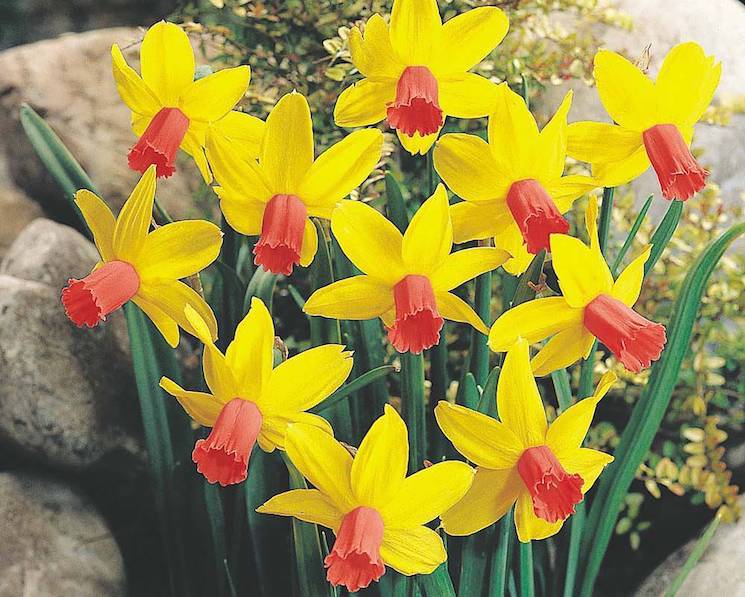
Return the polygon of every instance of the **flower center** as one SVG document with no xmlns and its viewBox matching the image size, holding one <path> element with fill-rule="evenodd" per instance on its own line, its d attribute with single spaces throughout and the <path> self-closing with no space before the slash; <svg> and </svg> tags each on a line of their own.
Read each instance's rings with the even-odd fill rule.
<svg viewBox="0 0 745 597">
<path fill-rule="evenodd" d="M 407 275 L 393 287 L 396 315 L 394 324 L 388 331 L 389 342 L 401 353 L 409 351 L 418 354 L 436 344 L 439 340 L 440 334 L 444 321 L 438 312 L 433 288 L 430 281 L 427 277 L 419 275 Z"/>
<path fill-rule="evenodd" d="M 517 465 L 518 471 L 531 496 L 534 510 L 536 516 L 551 523 L 566 519 L 575 512 L 575 506 L 583 500 L 582 486 L 584 482 L 581 476 L 577 474 L 569 474 L 562 466 L 550 448 L 545 445 L 527 448 L 521 456 Z"/>
<path fill-rule="evenodd" d="M 387 119 L 390 126 L 409 136 L 413 136 L 417 132 L 422 136 L 436 133 L 443 124 L 443 113 L 439 105 L 437 80 L 430 70 L 425 66 L 409 66 L 403 72 L 398 81 L 395 101 L 387 107 Z"/>
<path fill-rule="evenodd" d="M 128 163 L 130 168 L 141 173 L 145 172 L 150 165 L 156 165 L 156 177 L 170 177 L 175 171 L 175 157 L 189 127 L 189 119 L 179 108 L 162 108 L 152 119 L 141 137 L 128 153 Z"/>
<path fill-rule="evenodd" d="M 566 234 L 569 230 L 569 224 L 558 209 L 550 196 L 540 183 L 533 179 L 526 179 L 512 183 L 506 198 L 507 205 L 527 245 L 527 251 L 535 255 L 543 249 L 550 250 L 550 235 L 555 233 Z"/>
<path fill-rule="evenodd" d="M 303 202 L 296 195 L 279 194 L 272 197 L 265 209 L 262 222 L 262 229 L 260 237 L 254 248 L 255 264 L 260 265 L 272 273 L 288 275 L 292 272 L 293 266 L 299 264 L 307 215 L 307 210 Z"/>
<path fill-rule="evenodd" d="M 136 294 L 140 285 L 140 278 L 133 266 L 126 262 L 120 261 L 111 261 L 105 263 L 81 280 L 75 279 L 69 279 L 68 284 L 62 291 L 61 299 L 68 318 L 79 327 L 85 326 L 92 327 L 105 320 L 108 314 L 119 308 Z"/>
<path fill-rule="evenodd" d="M 672 124 L 658 124 L 644 131 L 642 136 L 645 148 L 650 161 L 659 179 L 663 195 L 667 199 L 687 200 L 704 187 L 709 173 L 698 164 L 676 125 Z"/>
<path fill-rule="evenodd" d="M 343 519 L 334 544 L 329 555 L 324 559 L 324 564 L 327 569 L 327 580 L 335 586 L 344 585 L 349 592 L 355 592 L 368 586 L 373 581 L 379 580 L 386 570 L 379 552 L 384 532 L 384 524 L 380 513 L 372 508 L 361 506 L 346 514 Z"/>
<path fill-rule="evenodd" d="M 192 459 L 197 465 L 197 470 L 211 483 L 218 483 L 223 486 L 242 482 L 247 476 L 249 458 L 262 426 L 263 417 L 255 403 L 237 397 L 224 405 L 208 438 L 198 440 L 192 453 Z"/>
<path fill-rule="evenodd" d="M 600 294 L 584 308 L 584 326 L 617 357 L 627 370 L 637 373 L 650 366 L 652 362 L 658 359 L 666 342 L 665 326 L 650 321 L 640 315 L 619 300 L 606 294 Z"/>
</svg>

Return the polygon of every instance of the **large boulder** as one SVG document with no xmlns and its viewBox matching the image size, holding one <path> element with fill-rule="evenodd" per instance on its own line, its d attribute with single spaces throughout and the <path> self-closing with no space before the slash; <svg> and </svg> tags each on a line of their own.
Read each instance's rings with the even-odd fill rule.
<svg viewBox="0 0 745 597">
<path fill-rule="evenodd" d="M 745 595 L 745 533 L 745 516 L 737 523 L 720 525 L 702 558 L 690 573 L 677 593 L 677 597 L 700 597 L 704 595 L 721 596 L 738 596 Z M 636 597 L 659 597 L 665 593 L 676 578 L 696 545 L 695 539 L 669 556 L 643 583 L 636 593 Z M 745 507 L 745 497 L 740 497 L 741 505 Z"/>
<path fill-rule="evenodd" d="M 112 77 L 110 48 L 113 43 L 120 44 L 129 63 L 137 68 L 142 31 L 130 28 L 113 28 L 66 36 L 17 47 L 0 52 L 0 162 L 4 161 L 14 183 L 30 196 L 45 204 L 59 201 L 61 194 L 28 142 L 19 120 L 19 107 L 25 101 L 44 117 L 80 162 L 104 198 L 112 208 L 118 209 L 126 199 L 140 176 L 127 167 L 127 151 L 137 140 L 130 128 L 130 113 L 119 97 Z M 201 177 L 191 159 L 180 151 L 177 171 L 174 176 L 159 183 L 158 196 L 164 207 L 175 216 L 181 218 L 195 215 L 192 197 L 201 184 Z"/>
<path fill-rule="evenodd" d="M 122 557 L 107 525 L 90 503 L 68 487 L 57 482 L 25 474 L 2 472 L 0 476 L 0 529 L 3 538 L 0 544 L 0 597 L 37 596 L 114 597 L 126 595 L 126 584 Z"/>
<path fill-rule="evenodd" d="M 10 246 L 22 230 L 34 219 L 41 215 L 41 207 L 19 190 L 10 186 L 0 186 L 0 212 L 3 216 L 0 220 L 0 259 L 4 256 Z"/>
</svg>

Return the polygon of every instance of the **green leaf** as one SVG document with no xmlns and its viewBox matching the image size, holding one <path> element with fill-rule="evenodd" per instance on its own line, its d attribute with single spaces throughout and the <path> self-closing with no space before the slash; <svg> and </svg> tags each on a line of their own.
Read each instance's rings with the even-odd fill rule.
<svg viewBox="0 0 745 597">
<path fill-rule="evenodd" d="M 696 543 L 692 551 L 681 570 L 671 585 L 665 593 L 665 597 L 675 597 L 683 584 L 689 575 L 701 558 L 711 542 L 721 521 L 720 517 L 717 514 Z"/>
<path fill-rule="evenodd" d="M 514 307 L 535 298 L 537 292 L 531 287 L 539 282 L 547 251 L 543 250 L 535 256 L 525 271 L 519 278 L 517 285 L 510 307 Z"/>
<path fill-rule="evenodd" d="M 366 387 L 375 382 L 384 378 L 389 374 L 398 369 L 393 365 L 383 365 L 361 375 L 352 381 L 346 384 L 340 388 L 325 400 L 309 411 L 318 414 L 335 406 L 341 401 L 347 399 L 352 394 Z"/>
<path fill-rule="evenodd" d="M 571 390 L 569 375 L 566 369 L 560 369 L 552 372 L 551 376 L 560 409 L 563 412 L 571 406 L 573 401 Z"/>
<path fill-rule="evenodd" d="M 520 593 L 521 597 L 531 597 L 535 596 L 534 577 L 533 552 L 532 547 L 532 542 L 522 543 L 519 544 L 519 557 L 520 589 Z"/>
<path fill-rule="evenodd" d="M 684 207 L 684 201 L 673 200 L 670 205 L 665 215 L 650 240 L 652 247 L 650 255 L 644 267 L 644 275 L 651 271 L 661 255 L 675 231 L 681 218 Z"/>
<path fill-rule="evenodd" d="M 266 270 L 262 267 L 258 267 L 251 278 L 247 287 L 243 307 L 243 313 L 246 314 L 250 308 L 251 298 L 256 297 L 262 300 L 269 311 L 271 312 L 273 295 L 276 284 L 277 276 Z"/>
<path fill-rule="evenodd" d="M 211 535 L 213 552 L 217 574 L 217 585 L 214 589 L 216 595 L 225 595 L 226 587 L 233 584 L 227 560 L 224 512 L 218 487 L 203 479 L 203 491 L 208 521 Z"/>
<path fill-rule="evenodd" d="M 222 261 L 218 260 L 214 262 L 216 274 L 211 293 L 208 301 L 214 312 L 218 323 L 218 347 L 224 351 L 229 343 L 234 339 L 235 331 L 243 316 L 244 302 L 247 288 L 238 276 L 234 269 Z"/>
<path fill-rule="evenodd" d="M 654 196 L 650 195 L 645 202 L 630 230 L 625 241 L 612 265 L 611 270 L 613 277 L 617 277 L 620 266 L 633 243 L 634 240 L 641 226 L 652 203 Z"/>
<path fill-rule="evenodd" d="M 634 478 L 636 470 L 646 455 L 658 430 L 677 382 L 681 364 L 689 348 L 690 338 L 707 281 L 727 248 L 737 237 L 745 233 L 745 222 L 732 227 L 709 245 L 691 266 L 679 292 L 667 330 L 668 338 L 667 345 L 659 361 L 654 365 L 648 382 L 634 408 L 632 415 L 614 455 L 616 459 L 602 475 L 587 523 L 582 546 L 582 555 L 586 560 L 581 595 L 590 596 L 625 496 Z"/>
<path fill-rule="evenodd" d="M 497 547 L 492 557 L 490 573 L 490 577 L 487 593 L 489 597 L 503 597 L 506 589 L 509 571 L 508 561 L 511 547 L 515 538 L 514 531 L 513 512 L 514 508 L 511 508 L 496 525 L 497 533 Z"/>
<path fill-rule="evenodd" d="M 481 396 L 477 410 L 482 413 L 497 419 L 496 403 L 496 393 L 499 376 L 501 370 L 499 366 L 493 368 L 487 379 L 482 391 Z"/>
<path fill-rule="evenodd" d="M 427 452 L 426 439 L 424 380 L 424 363 L 422 354 L 407 353 L 400 354 L 402 368 L 401 373 L 401 397 L 403 413 L 403 417 L 407 425 L 409 437 L 409 472 L 413 473 L 421 469 Z"/>
<path fill-rule="evenodd" d="M 452 581 L 448 572 L 447 561 L 434 570 L 430 575 L 421 575 L 416 578 L 426 597 L 456 597 Z"/>
<path fill-rule="evenodd" d="M 459 395 L 456 400 L 458 404 L 461 404 L 471 409 L 477 409 L 480 401 L 481 396 L 474 376 L 469 370 L 465 375 L 458 393 Z"/>
<path fill-rule="evenodd" d="M 390 172 L 386 172 L 385 177 L 385 184 L 387 200 L 386 207 L 388 217 L 396 226 L 403 235 L 409 222 L 405 201 L 398 183 Z"/>
</svg>

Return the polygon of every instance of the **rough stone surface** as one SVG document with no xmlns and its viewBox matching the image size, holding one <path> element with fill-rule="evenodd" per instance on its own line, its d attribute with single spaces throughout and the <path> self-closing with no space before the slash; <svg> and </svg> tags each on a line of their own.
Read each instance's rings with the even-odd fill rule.
<svg viewBox="0 0 745 597">
<path fill-rule="evenodd" d="M 126 153 L 136 140 L 130 128 L 130 113 L 119 97 L 112 77 L 110 49 L 113 43 L 120 44 L 129 63 L 138 68 L 139 42 L 143 32 L 129 28 L 114 28 L 75 34 L 16 47 L 0 52 L 0 162 L 5 161 L 12 180 L 26 193 L 46 205 L 60 200 L 60 192 L 35 154 L 20 125 L 18 109 L 24 101 L 45 118 L 80 162 L 108 204 L 116 210 L 121 206 L 140 176 L 127 167 Z M 175 217 L 182 218 L 195 215 L 192 198 L 201 183 L 201 178 L 191 158 L 180 152 L 176 175 L 158 184 L 158 199 Z"/>
<path fill-rule="evenodd" d="M 6 254 L 8 249 L 21 231 L 34 219 L 41 215 L 41 209 L 38 204 L 30 199 L 18 189 L 9 186 L 0 188 L 0 212 L 3 216 L 0 220 L 0 259 Z"/>
<path fill-rule="evenodd" d="M 116 597 L 126 595 L 126 584 L 121 554 L 106 524 L 91 504 L 69 488 L 57 482 L 30 475 L 0 472 L 0 528 L 3 538 L 0 544 L 0 597 L 34 596 Z"/>
<path fill-rule="evenodd" d="M 719 526 L 712 541 L 697 566 L 693 569 L 676 595 L 680 597 L 700 597 L 705 595 L 718 596 L 738 596 L 745 595 L 745 536 L 745 518 L 742 518 L 738 523 Z M 658 597 L 664 594 L 679 573 L 694 547 L 697 540 L 693 540 L 669 556 L 644 582 L 636 593 L 636 597 Z M 745 497 L 741 497 L 741 504 L 745 506 Z"/>
</svg>

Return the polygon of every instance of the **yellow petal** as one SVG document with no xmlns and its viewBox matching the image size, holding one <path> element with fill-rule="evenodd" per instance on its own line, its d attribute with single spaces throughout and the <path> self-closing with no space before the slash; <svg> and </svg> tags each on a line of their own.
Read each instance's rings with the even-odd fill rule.
<svg viewBox="0 0 745 597">
<path fill-rule="evenodd" d="M 338 389 L 348 377 L 353 365 L 351 354 L 341 345 L 330 344 L 309 349 L 283 362 L 273 370 L 261 396 L 261 405 L 270 413 L 290 413 L 294 411 L 304 411 L 317 405 Z"/>
<path fill-rule="evenodd" d="M 132 300 L 144 313 L 153 323 L 166 341 L 173 349 L 178 346 L 180 338 L 179 329 L 177 323 L 156 304 L 143 298 L 139 295 L 135 295 Z"/>
<path fill-rule="evenodd" d="M 208 134 L 219 136 L 233 143 L 232 150 L 240 150 L 243 160 L 258 159 L 265 128 L 265 121 L 246 113 L 232 110 L 223 117 L 211 123 Z"/>
<path fill-rule="evenodd" d="M 396 0 L 393 5 L 390 22 L 390 38 L 394 50 L 402 62 L 408 65 L 416 65 L 427 64 L 439 44 L 442 25 L 436 0 Z"/>
<path fill-rule="evenodd" d="M 439 516 L 459 501 L 465 494 L 474 479 L 474 470 L 465 463 L 454 461 L 447 461 L 438 463 L 419 471 L 405 479 L 398 493 L 382 508 L 381 513 L 387 528 L 412 528 L 425 524 Z"/>
<path fill-rule="evenodd" d="M 319 491 L 315 489 L 295 489 L 276 495 L 255 510 L 263 514 L 271 514 L 283 516 L 291 516 L 309 523 L 319 524 L 335 531 L 339 528 L 344 514 L 325 496 Z"/>
<path fill-rule="evenodd" d="M 452 224 L 450 218 L 449 206 L 447 194 L 443 185 L 439 184 L 432 196 L 424 202 L 413 216 L 403 237 L 402 250 L 403 261 L 411 273 L 427 275 L 434 271 L 445 259 L 450 252 L 453 241 Z"/>
<path fill-rule="evenodd" d="M 190 118 L 198 121 L 209 122 L 217 121 L 229 113 L 246 93 L 249 84 L 251 71 L 249 66 L 244 65 L 238 67 L 222 69 L 196 81 L 186 89 L 181 98 L 180 105 L 181 110 Z"/>
<path fill-rule="evenodd" d="M 334 119 L 337 126 L 346 127 L 366 126 L 377 123 L 386 117 L 387 105 L 395 100 L 396 92 L 396 82 L 391 80 L 373 81 L 367 79 L 363 79 L 343 91 L 337 100 L 334 110 Z"/>
<path fill-rule="evenodd" d="M 230 226 L 235 230 L 245 235 L 259 235 L 262 229 L 263 216 L 266 207 L 266 203 L 253 201 L 224 188 L 218 187 L 213 187 L 220 200 L 220 207 L 222 212 Z"/>
<path fill-rule="evenodd" d="M 383 415 L 374 422 L 360 444 L 352 465 L 351 474 L 352 490 L 356 501 L 380 510 L 400 492 L 407 472 L 409 450 L 407 428 L 402 419 L 392 406 L 386 404 Z"/>
<path fill-rule="evenodd" d="M 647 245 L 643 250 L 622 272 L 613 285 L 612 292 L 612 296 L 620 300 L 629 307 L 633 306 L 636 302 L 639 296 L 644 278 L 644 265 L 648 260 L 651 253 L 652 245 Z"/>
<path fill-rule="evenodd" d="M 467 201 L 463 201 L 450 206 L 450 212 L 453 228 L 454 242 L 463 243 L 472 240 L 482 240 L 497 235 L 512 223 L 513 219 L 505 203 L 501 201 L 478 203 Z M 524 242 L 520 233 L 520 242 Z"/>
<path fill-rule="evenodd" d="M 472 73 L 464 73 L 460 75 L 451 75 L 438 80 L 439 102 L 444 114 L 460 118 L 478 118 L 486 116 L 492 111 L 497 97 L 497 84 L 482 76 Z"/>
<path fill-rule="evenodd" d="M 554 535 L 559 532 L 564 522 L 562 519 L 554 523 L 550 523 L 536 516 L 534 511 L 530 494 L 526 491 L 522 491 L 518 498 L 514 516 L 517 533 L 519 541 L 525 543 L 535 540 L 540 540 Z"/>
<path fill-rule="evenodd" d="M 441 564 L 447 560 L 447 554 L 440 536 L 435 531 L 423 526 L 412 529 L 385 529 L 383 540 L 380 550 L 380 554 L 385 564 L 400 573 L 409 576 L 416 574 L 430 574 Z"/>
<path fill-rule="evenodd" d="M 491 469 L 508 469 L 515 466 L 523 451 L 523 447 L 518 437 L 504 424 L 488 416 L 462 406 L 452 404 L 441 400 L 435 408 L 435 416 L 439 427 L 460 453 L 479 466 Z"/>
<path fill-rule="evenodd" d="M 234 339 L 226 349 L 226 363 L 232 372 L 242 397 L 252 400 L 258 400 L 269 381 L 273 365 L 274 327 L 271 315 L 261 299 L 254 297 L 251 301 L 251 305 L 247 314 L 236 328 Z"/>
<path fill-rule="evenodd" d="M 567 115 L 571 105 L 573 93 L 570 89 L 565 96 L 558 109 L 543 129 L 539 135 L 538 152 L 535 177 L 544 185 L 560 177 L 563 173 L 566 159 L 567 141 Z"/>
<path fill-rule="evenodd" d="M 150 226 L 156 185 L 155 180 L 155 166 L 150 166 L 141 178 L 122 208 L 117 220 L 112 240 L 113 252 L 116 258 L 129 262 L 135 262 L 145 244 L 145 240 Z"/>
<path fill-rule="evenodd" d="M 495 246 L 508 252 L 512 256 L 503 265 L 503 269 L 514 276 L 522 274 L 530 264 L 535 256 L 527 251 L 527 246 L 520 230 L 509 212 L 505 217 L 508 221 L 508 224 L 494 234 L 494 240 Z"/>
<path fill-rule="evenodd" d="M 140 77 L 126 62 L 118 46 L 114 44 L 111 49 L 113 75 L 119 95 L 127 106 L 135 113 L 150 117 L 160 110 L 161 105 L 157 97 Z"/>
<path fill-rule="evenodd" d="M 114 259 L 113 244 L 113 237 L 115 226 L 115 219 L 111 211 L 102 199 L 87 189 L 80 189 L 75 195 L 75 202 L 80 210 L 93 237 L 96 246 L 103 260 L 108 261 Z"/>
<path fill-rule="evenodd" d="M 339 142 L 333 145 L 318 157 L 307 172 L 300 186 L 300 196 L 307 206 L 332 206 L 345 197 L 368 177 L 381 157 L 383 134 L 377 129 L 364 129 L 352 133 Z"/>
<path fill-rule="evenodd" d="M 270 187 L 270 181 L 264 171 L 255 160 L 248 158 L 243 145 L 236 140 L 230 139 L 224 136 L 209 134 L 206 140 L 206 147 L 207 157 L 217 181 L 238 202 L 268 202 L 274 194 Z"/>
<path fill-rule="evenodd" d="M 198 123 L 193 122 L 186 134 L 181 144 L 180 148 L 194 159 L 198 169 L 206 185 L 212 183 L 212 174 L 204 151 L 203 144 L 199 139 L 198 134 L 193 130 Z"/>
<path fill-rule="evenodd" d="M 582 323 L 567 328 L 554 335 L 544 347 L 532 359 L 531 364 L 534 376 L 544 376 L 559 369 L 567 367 L 582 358 L 586 358 L 594 342 L 594 337 L 586 329 Z"/>
<path fill-rule="evenodd" d="M 619 161 L 597 162 L 593 164 L 592 171 L 593 176 L 598 182 L 600 186 L 620 186 L 633 180 L 639 176 L 650 167 L 650 162 L 643 144 L 632 154 L 628 157 Z"/>
<path fill-rule="evenodd" d="M 163 106 L 178 107 L 179 97 L 184 90 L 192 84 L 195 71 L 195 61 L 193 51 L 187 35 L 181 28 L 174 24 L 161 21 L 152 26 L 147 32 L 142 43 L 140 52 L 142 77 L 149 87 L 158 97 Z"/>
<path fill-rule="evenodd" d="M 546 443 L 560 460 L 563 455 L 574 451 L 580 448 L 589 429 L 593 419 L 597 405 L 618 378 L 613 372 L 607 372 L 600 381 L 594 395 L 580 400 L 559 415 L 549 428 L 546 438 Z"/>
<path fill-rule="evenodd" d="M 310 426 L 321 431 L 331 437 L 333 437 L 333 429 L 328 421 L 322 417 L 311 413 L 296 411 L 292 412 L 286 411 L 280 413 L 272 412 L 264 413 L 264 418 L 262 424 L 261 432 L 258 439 L 261 441 L 262 449 L 269 452 L 277 448 L 285 450 L 286 440 L 286 432 L 290 425 L 299 424 Z"/>
<path fill-rule="evenodd" d="M 266 174 L 273 194 L 298 194 L 301 181 L 313 162 L 314 150 L 312 124 L 310 110 L 306 99 L 301 93 L 293 92 L 282 97 L 275 106 L 267 119 L 260 160 L 262 168 Z"/>
<path fill-rule="evenodd" d="M 187 391 L 171 380 L 166 377 L 162 377 L 159 384 L 162 389 L 176 398 L 189 416 L 195 421 L 201 425 L 212 427 L 225 404 L 225 402 L 208 393 L 191 391 Z"/>
<path fill-rule="evenodd" d="M 448 255 L 439 267 L 431 274 L 430 279 L 435 291 L 449 291 L 474 278 L 483 273 L 494 270 L 504 263 L 511 256 L 505 250 L 488 247 L 481 247 L 462 250 Z"/>
<path fill-rule="evenodd" d="M 469 70 L 483 60 L 504 38 L 510 26 L 506 14 L 496 7 L 479 7 L 460 14 L 446 21 L 442 27 L 440 44 L 435 65 L 435 71 L 442 74 L 461 73 Z"/>
<path fill-rule="evenodd" d="M 550 240 L 553 266 L 558 278 L 561 289 L 566 301 L 571 307 L 582 308 L 600 294 L 610 292 L 613 284 L 613 280 L 607 265 L 599 250 L 593 250 L 578 239 L 562 234 L 552 234 Z"/>
<path fill-rule="evenodd" d="M 200 272 L 217 258 L 222 244 L 222 234 L 218 226 L 203 220 L 188 220 L 170 223 L 155 230 L 147 236 L 143 250 L 135 265 L 141 279 L 181 279 Z"/>
<path fill-rule="evenodd" d="M 516 467 L 500 470 L 493 470 L 486 468 L 478 467 L 472 485 L 461 501 L 441 515 L 443 529 L 450 535 L 459 536 L 470 535 L 489 526 L 503 517 L 515 502 L 523 485 Z"/>
<path fill-rule="evenodd" d="M 343 201 L 332 214 L 331 228 L 343 251 L 356 267 L 370 276 L 391 286 L 407 275 L 402 260 L 402 235 L 395 226 L 376 210 L 368 205 L 357 201 Z"/>
<path fill-rule="evenodd" d="M 584 481 L 582 489 L 583 494 L 589 490 L 607 465 L 611 463 L 614 459 L 611 455 L 592 449 L 584 448 L 580 448 L 562 455 L 560 461 L 565 470 L 571 474 L 579 474 Z"/>
<path fill-rule="evenodd" d="M 511 184 L 494 159 L 487 143 L 477 136 L 460 133 L 451 133 L 445 135 L 438 140 L 434 150 L 434 166 L 446 185 L 458 196 L 468 201 L 479 202 L 489 202 L 492 214 L 488 219 L 493 220 L 508 212 L 503 200 L 507 193 Z"/>
<path fill-rule="evenodd" d="M 655 124 L 656 98 L 652 81 L 637 67 L 625 58 L 614 52 L 607 50 L 600 50 L 596 55 L 594 61 L 594 75 L 600 99 L 611 118 L 622 127 L 641 132 Z"/>
<path fill-rule="evenodd" d="M 469 324 L 482 334 L 487 335 L 489 331 L 488 327 L 483 322 L 470 305 L 450 292 L 436 292 L 436 298 L 437 308 L 440 316 L 447 320 Z"/>
<path fill-rule="evenodd" d="M 489 335 L 489 347 L 496 352 L 502 352 L 508 350 L 516 341 L 519 337 L 523 337 L 531 344 L 537 342 L 562 330 L 582 322 L 583 310 L 570 307 L 563 297 L 548 297 L 533 300 L 514 307 L 503 313 L 492 326 Z"/>
<path fill-rule="evenodd" d="M 524 339 L 519 339 L 507 353 L 497 387 L 497 409 L 500 419 L 518 438 L 524 448 L 540 445 L 545 442 L 547 427 L 547 422 L 544 407 L 531 369 L 528 344 Z"/>
<path fill-rule="evenodd" d="M 357 27 L 353 27 L 349 35 L 349 47 L 353 64 L 363 76 L 368 77 L 398 79 L 405 66 L 395 54 L 391 43 L 388 26 L 382 16 L 375 13 L 366 23 L 364 27 L 364 38 Z"/>
<path fill-rule="evenodd" d="M 553 181 L 545 185 L 546 190 L 552 198 L 555 204 L 561 213 L 566 213 L 570 208 L 576 199 L 588 193 L 599 186 L 601 184 L 594 178 L 582 175 L 569 175 Z"/>
<path fill-rule="evenodd" d="M 608 123 L 583 121 L 570 124 L 568 128 L 567 153 L 575 159 L 590 163 L 605 162 L 615 162 L 627 159 L 643 145 L 642 137 L 640 132 Z"/>
<path fill-rule="evenodd" d="M 318 247 L 318 232 L 315 224 L 310 219 L 306 219 L 305 223 L 303 240 L 302 244 L 299 264 L 304 267 L 310 266 L 316 254 Z"/>
<path fill-rule="evenodd" d="M 314 292 L 306 302 L 303 309 L 306 314 L 338 319 L 359 320 L 372 319 L 379 316 L 394 307 L 394 300 L 391 288 L 368 276 L 362 275 L 341 280 L 333 283 Z"/>
<path fill-rule="evenodd" d="M 295 423 L 288 428 L 286 436 L 286 452 L 291 461 L 309 482 L 328 498 L 342 512 L 348 512 L 357 505 L 352 495 L 350 480 L 352 463 L 352 456 L 343 446 L 327 433 L 315 427 Z"/>
<path fill-rule="evenodd" d="M 422 136 L 416 131 L 413 136 L 408 136 L 397 130 L 397 136 L 404 149 L 413 155 L 423 155 L 427 153 L 436 140 L 439 132 L 433 133 L 429 135 Z"/>
<path fill-rule="evenodd" d="M 535 150 L 539 137 L 539 133 L 535 120 L 525 104 L 524 99 L 511 90 L 505 82 L 498 86 L 495 106 L 489 117 L 488 128 L 489 147 L 500 170 L 512 181 L 530 178 L 533 167 Z"/>
</svg>

